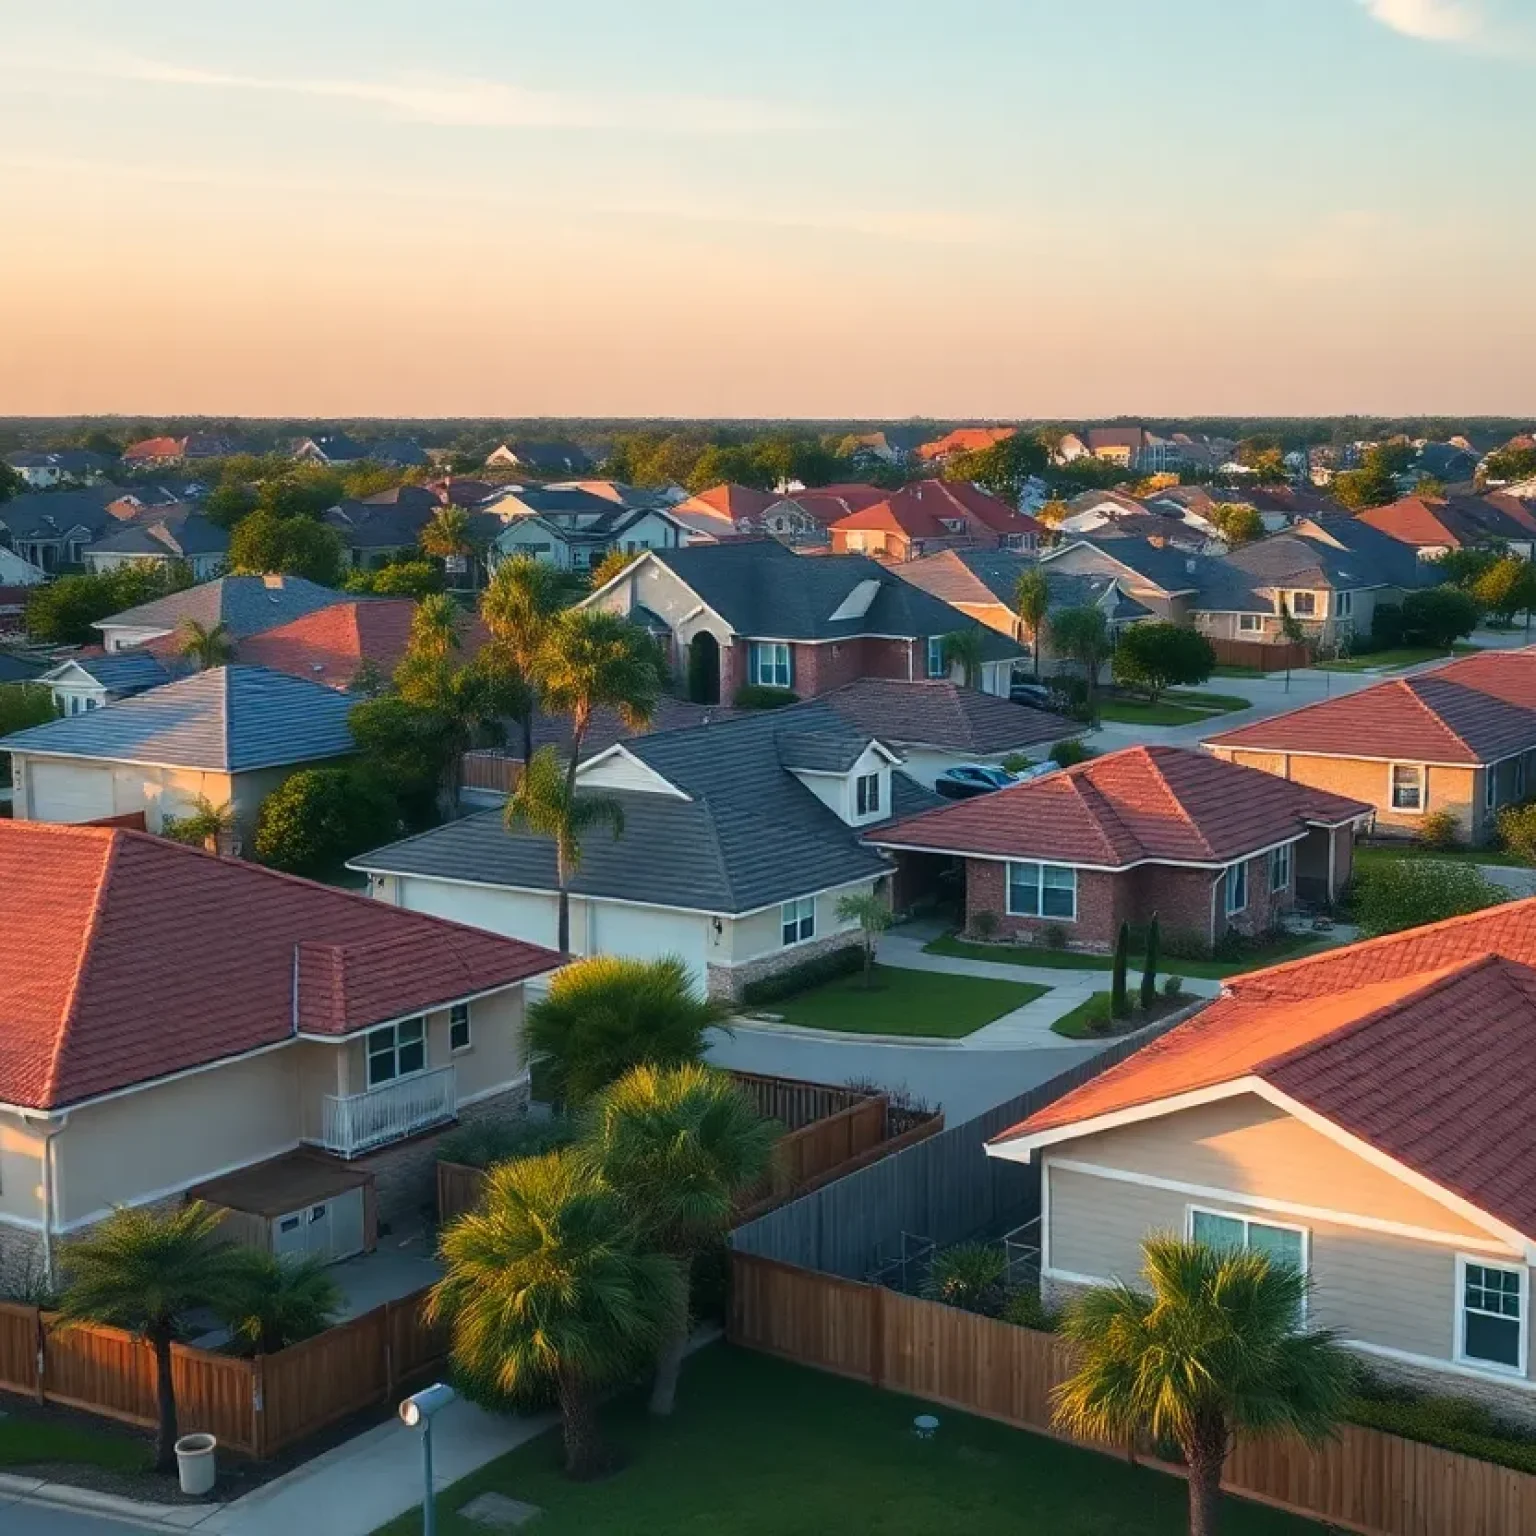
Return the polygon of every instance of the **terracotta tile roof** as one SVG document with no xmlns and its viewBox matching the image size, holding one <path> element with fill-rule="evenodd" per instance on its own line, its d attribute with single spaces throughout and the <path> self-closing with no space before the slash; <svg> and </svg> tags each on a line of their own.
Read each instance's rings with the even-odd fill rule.
<svg viewBox="0 0 1536 1536">
<path fill-rule="evenodd" d="M 1386 681 L 1352 694 L 1311 705 L 1207 739 L 1206 746 L 1326 754 L 1349 758 L 1476 765 L 1536 747 L 1536 651 L 1481 652 L 1414 676 Z"/>
<path fill-rule="evenodd" d="M 140 459 L 179 458 L 183 455 L 187 440 L 170 437 L 159 437 L 139 441 L 124 448 L 122 457 L 125 461 L 132 462 Z"/>
<path fill-rule="evenodd" d="M 984 427 L 980 428 L 958 428 L 938 439 L 921 445 L 915 451 L 915 457 L 923 461 L 983 450 L 1015 435 L 1018 429 L 1014 427 Z"/>
<path fill-rule="evenodd" d="M 1120 869 L 1144 862 L 1174 861 L 1214 866 L 1303 835 L 1311 823 L 1336 825 L 1371 813 L 1369 805 L 1171 745 L 1128 748 L 1021 785 L 928 812 L 882 831 L 875 840 L 883 847 L 908 847 L 1000 858 L 1057 860 L 1072 864 Z"/>
<path fill-rule="evenodd" d="M 556 967 L 560 957 L 548 950 L 127 830 L 0 821 L 0 887 L 5 899 L 6 951 L 0 966 L 0 1103 L 51 1109 L 272 1044 L 300 1032 L 338 1035 L 526 979 Z"/>
<path fill-rule="evenodd" d="M 1021 536 L 1042 534 L 1044 530 L 1037 520 L 1010 507 L 1006 503 L 975 486 L 957 482 L 930 480 L 911 483 L 885 499 L 849 514 L 831 525 L 836 531 L 874 529 L 904 533 L 913 538 L 953 537 L 955 532 L 944 520 L 963 520 L 966 532 Z"/>
<path fill-rule="evenodd" d="M 1359 520 L 1404 542 L 1416 545 L 1460 547 L 1463 539 L 1452 529 L 1445 504 L 1433 502 L 1418 496 L 1408 496 L 1390 504 L 1368 509 L 1357 514 Z"/>
</svg>

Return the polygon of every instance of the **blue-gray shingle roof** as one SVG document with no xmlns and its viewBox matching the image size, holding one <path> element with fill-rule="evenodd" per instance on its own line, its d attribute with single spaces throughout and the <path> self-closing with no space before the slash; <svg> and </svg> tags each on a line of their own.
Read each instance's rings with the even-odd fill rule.
<svg viewBox="0 0 1536 1536">
<path fill-rule="evenodd" d="M 234 638 L 257 634 L 337 603 L 351 600 L 348 595 L 295 576 L 270 577 L 256 576 L 226 576 L 179 591 L 106 618 L 92 626 L 101 629 L 115 627 L 174 630 L 189 619 L 208 627 L 223 622 Z"/>
</svg>

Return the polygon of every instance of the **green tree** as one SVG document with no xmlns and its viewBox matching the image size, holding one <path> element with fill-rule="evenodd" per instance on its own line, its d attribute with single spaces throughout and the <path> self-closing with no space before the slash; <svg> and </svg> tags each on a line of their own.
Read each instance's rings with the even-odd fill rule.
<svg viewBox="0 0 1536 1536">
<path fill-rule="evenodd" d="M 1501 542 L 1489 545 L 1473 546 L 1449 550 L 1436 562 L 1436 569 L 1449 582 L 1466 591 L 1473 592 L 1483 577 L 1508 554 L 1508 546 Z"/>
<path fill-rule="evenodd" d="M 259 494 L 254 486 L 243 481 L 226 479 L 210 491 L 203 504 L 204 515 L 217 527 L 227 530 L 231 529 L 257 508 Z"/>
<path fill-rule="evenodd" d="M 1234 549 L 1262 538 L 1266 532 L 1261 515 L 1253 506 L 1243 503 L 1219 503 L 1212 507 L 1208 517 L 1226 543 Z"/>
<path fill-rule="evenodd" d="M 941 652 L 946 672 L 959 668 L 964 686 L 973 689 L 979 687 L 985 652 L 983 637 L 979 626 L 953 631 L 941 638 Z"/>
<path fill-rule="evenodd" d="M 542 662 L 555 619 L 564 606 L 567 585 L 555 567 L 522 556 L 500 562 L 480 600 L 480 613 L 502 658 L 531 691 L 526 710 L 518 717 L 522 733 L 523 762 L 530 762 L 533 755 L 532 724 Z"/>
<path fill-rule="evenodd" d="M 96 622 L 191 585 L 191 572 L 184 562 L 174 562 L 165 567 L 130 563 L 110 572 L 64 576 L 28 590 L 23 624 L 32 640 L 59 645 L 86 645 L 100 642 L 100 636 L 92 627 Z"/>
<path fill-rule="evenodd" d="M 1036 683 L 1040 680 L 1041 646 L 1049 614 L 1050 602 L 1049 582 L 1045 572 L 1036 565 L 1021 573 L 1015 585 L 1014 599 L 1021 626 L 1029 639 L 1033 662 L 1033 673 Z"/>
<path fill-rule="evenodd" d="M 1100 673 L 1105 662 L 1110 659 L 1114 648 L 1107 619 L 1102 610 L 1092 605 L 1062 609 L 1050 619 L 1049 630 L 1055 651 L 1083 669 L 1086 685 L 1089 723 L 1098 724 L 1098 693 Z"/>
<path fill-rule="evenodd" d="M 199 671 L 210 670 L 223 666 L 234 660 L 236 647 L 234 638 L 225 622 L 220 621 L 210 626 L 191 618 L 185 618 L 176 632 L 177 654 L 184 659 L 193 661 Z"/>
<path fill-rule="evenodd" d="M 676 1288 L 675 1309 L 661 1347 L 649 1410 L 657 1416 L 671 1414 L 689 1335 L 689 1285 L 700 1257 L 721 1244 L 730 1228 L 737 1200 L 760 1182 L 768 1170 L 778 1127 L 762 1118 L 748 1098 L 727 1075 L 706 1066 L 689 1064 L 671 1067 L 637 1066 L 593 1099 L 586 1115 L 586 1143 L 603 1177 L 639 1215 L 648 1243 L 677 1263 L 683 1283 Z"/>
<path fill-rule="evenodd" d="M 381 596 L 421 598 L 445 590 L 444 572 L 427 560 L 399 562 L 370 570 L 352 570 L 346 577 L 343 588 L 348 592 Z"/>
<path fill-rule="evenodd" d="M 290 465 L 282 473 L 262 481 L 257 491 L 257 510 L 268 513 L 281 520 L 301 517 L 314 521 L 343 500 L 346 494 L 341 476 L 334 471 L 320 466 Z"/>
<path fill-rule="evenodd" d="M 774 482 L 773 470 L 753 451 L 751 446 L 743 444 L 730 445 L 710 444 L 699 456 L 684 482 L 687 488 L 696 494 L 720 484 L 733 483 L 764 491 L 772 490 Z"/>
<path fill-rule="evenodd" d="M 1354 916 L 1363 934 L 1376 937 L 1470 913 L 1509 900 L 1509 892 L 1487 880 L 1474 866 L 1422 857 L 1383 862 L 1356 877 L 1352 906 Z"/>
<path fill-rule="evenodd" d="M 268 1252 L 246 1248 L 231 1254 L 231 1272 L 227 1291 L 216 1310 L 243 1354 L 270 1355 L 333 1327 L 346 1301 L 323 1258 L 280 1258 Z"/>
<path fill-rule="evenodd" d="M 1479 469 L 1479 478 L 1482 483 L 1495 485 L 1522 481 L 1536 477 L 1536 447 L 1513 447 L 1507 446 L 1488 455 Z"/>
<path fill-rule="evenodd" d="M 1154 912 L 1147 932 L 1144 966 L 1140 987 L 1140 1000 L 1143 1010 L 1149 1011 L 1155 1006 L 1157 998 L 1157 976 L 1160 957 L 1160 924 L 1158 914 Z"/>
<path fill-rule="evenodd" d="M 545 1069 L 553 1098 L 559 1103 L 579 1105 L 638 1065 L 677 1066 L 702 1060 L 707 1032 L 728 1017 L 726 1007 L 702 993 L 684 961 L 675 955 L 651 961 L 602 954 L 571 963 L 556 974 L 545 997 L 528 1006 L 528 1032 L 531 1051 L 546 1056 Z"/>
<path fill-rule="evenodd" d="M 608 551 L 597 564 L 591 567 L 590 578 L 590 589 L 597 591 L 623 572 L 641 556 L 628 552 L 616 546 Z"/>
<path fill-rule="evenodd" d="M 354 767 L 308 768 L 291 775 L 260 804 L 253 848 L 261 863 L 295 874 L 322 877 L 334 874 L 349 858 L 390 841 L 400 830 L 400 812 L 381 775 Z"/>
<path fill-rule="evenodd" d="M 863 952 L 863 975 L 866 988 L 873 988 L 873 972 L 880 937 L 894 924 L 894 914 L 887 898 L 878 891 L 852 893 L 839 898 L 835 910 L 837 921 L 844 923 L 857 923 L 860 929 Z"/>
<path fill-rule="evenodd" d="M 27 487 L 23 477 L 8 465 L 0 461 L 0 504 L 24 493 Z"/>
<path fill-rule="evenodd" d="M 0 684 L 0 738 L 30 727 L 47 723 L 58 716 L 59 711 L 50 688 L 34 683 Z M 11 757 L 8 751 L 0 749 L 0 787 L 11 784 Z"/>
<path fill-rule="evenodd" d="M 563 1420 L 566 1472 L 575 1479 L 591 1478 L 605 1469 L 597 1418 L 598 1397 L 656 1351 L 679 1307 L 680 1276 L 675 1262 L 644 1245 L 639 1214 L 582 1158 L 566 1150 L 504 1163 L 490 1171 L 482 1209 L 456 1220 L 441 1237 L 440 1249 L 446 1272 L 429 1297 L 428 1318 L 450 1325 L 454 1364 L 473 1378 L 492 1381 L 508 1395 L 555 1387 Z"/>
<path fill-rule="evenodd" d="M 1288 1434 L 1317 1445 L 1330 1437 L 1348 1407 L 1356 1368 L 1329 1331 L 1303 1331 L 1299 1325 L 1308 1291 L 1303 1273 L 1256 1250 L 1222 1250 L 1159 1235 L 1143 1244 L 1145 1289 L 1123 1282 L 1090 1290 L 1067 1307 L 1059 1331 L 1077 1349 L 1077 1369 L 1054 1395 L 1057 1426 L 1077 1437 L 1123 1441 L 1144 1433 L 1179 1446 L 1188 1467 L 1190 1536 L 1216 1536 L 1223 1469 L 1235 1440 Z"/>
<path fill-rule="evenodd" d="M 1399 497 L 1397 478 L 1412 455 L 1412 450 L 1405 445 L 1379 444 L 1366 451 L 1358 468 L 1341 472 L 1335 476 L 1329 487 L 1331 494 L 1346 507 L 1358 511 L 1391 503 Z"/>
<path fill-rule="evenodd" d="M 156 1361 L 157 1400 L 155 1470 L 166 1473 L 176 1467 L 174 1447 L 178 1432 L 171 1345 L 182 1333 L 191 1314 L 205 1307 L 217 1308 L 232 1288 L 233 1268 L 230 1245 L 215 1238 L 221 1215 L 196 1201 L 163 1216 L 147 1209 L 120 1207 L 81 1238 L 66 1245 L 64 1268 L 69 1281 L 61 1301 L 61 1324 L 96 1324 L 127 1329 L 147 1340 Z"/>
<path fill-rule="evenodd" d="M 1151 622 L 1132 625 L 1123 631 L 1113 652 L 1112 675 L 1119 686 L 1144 693 L 1154 705 L 1168 687 L 1198 685 L 1209 678 L 1216 664 L 1215 652 L 1209 640 L 1193 629 L 1171 623 Z"/>
<path fill-rule="evenodd" d="M 974 483 L 1016 507 L 1029 480 L 1043 473 L 1049 462 L 1048 450 L 1037 433 L 1019 431 L 980 450 L 958 455 L 945 465 L 944 479 Z"/>
<path fill-rule="evenodd" d="M 1071 515 L 1071 508 L 1067 501 L 1057 498 L 1051 498 L 1044 503 L 1037 514 L 1037 520 L 1050 529 L 1057 529 L 1065 519 Z"/>
<path fill-rule="evenodd" d="M 391 690 L 357 703 L 349 717 L 349 725 L 362 757 L 374 774 L 391 788 L 409 825 L 417 827 L 431 824 L 436 814 L 441 785 L 453 759 L 458 732 L 455 722 L 435 710 L 419 707 Z"/>
<path fill-rule="evenodd" d="M 473 522 L 467 509 L 450 504 L 438 509 L 420 534 L 420 544 L 424 553 L 443 562 L 450 572 L 458 570 L 468 574 L 472 583 L 474 564 L 478 551 Z"/>
<path fill-rule="evenodd" d="M 231 804 L 216 805 L 208 796 L 194 796 L 192 815 L 177 817 L 163 816 L 160 835 L 165 838 L 189 846 L 203 848 L 211 852 L 218 852 L 221 838 L 232 832 L 236 825 L 236 812 Z"/>
<path fill-rule="evenodd" d="M 1477 626 L 1481 613 L 1478 602 L 1472 595 L 1452 586 L 1442 586 L 1411 592 L 1403 600 L 1402 613 L 1405 635 L 1415 643 L 1431 646 L 1450 655 L 1456 642 L 1469 636 Z"/>
<path fill-rule="evenodd" d="M 1128 973 L 1130 934 L 1128 922 L 1122 921 L 1118 931 L 1113 956 L 1111 1002 L 1111 1015 L 1118 1020 L 1130 1016 L 1131 1007 L 1128 989 Z"/>
<path fill-rule="evenodd" d="M 1529 561 L 1513 555 L 1505 555 L 1489 567 L 1476 581 L 1470 592 L 1478 606 L 1506 624 L 1511 623 L 1518 612 L 1525 610 L 1529 623 L 1530 611 L 1536 604 L 1536 567 Z"/>
<path fill-rule="evenodd" d="M 293 574 L 325 586 L 336 586 L 341 579 L 346 555 L 338 533 L 304 514 L 284 516 L 267 509 L 260 509 L 245 517 L 230 534 L 229 565 L 234 574 Z"/>
</svg>

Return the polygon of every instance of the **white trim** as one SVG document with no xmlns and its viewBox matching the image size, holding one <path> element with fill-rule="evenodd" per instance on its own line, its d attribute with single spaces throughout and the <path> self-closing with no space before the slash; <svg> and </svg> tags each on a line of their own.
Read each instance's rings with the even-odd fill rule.
<svg viewBox="0 0 1536 1536">
<path fill-rule="evenodd" d="M 1040 1171 L 1040 1263 L 1042 1274 L 1048 1273 L 1051 1267 L 1050 1260 L 1051 1203 L 1050 1192 L 1051 1160 L 1042 1160 Z"/>
<path fill-rule="evenodd" d="M 1185 1206 L 1184 1235 L 1187 1240 L 1194 1241 L 1194 1218 L 1198 1213 L 1218 1219 L 1238 1222 L 1244 1228 L 1243 1251 L 1253 1251 L 1248 1229 L 1255 1224 L 1279 1231 L 1295 1232 L 1301 1239 L 1301 1275 L 1310 1279 L 1311 1269 L 1311 1233 L 1307 1228 L 1292 1223 L 1264 1220 L 1226 1210 L 1211 1208 L 1191 1203 Z M 1301 1317 L 1304 1322 L 1307 1315 L 1309 1298 L 1304 1293 L 1301 1305 Z"/>
<path fill-rule="evenodd" d="M 1429 764 L 1398 759 L 1389 761 L 1387 765 L 1387 788 L 1385 808 L 1391 814 L 1410 816 L 1422 815 L 1427 811 L 1429 795 L 1428 774 Z M 1395 781 L 1399 769 L 1413 769 L 1417 771 L 1418 791 L 1418 805 L 1410 807 L 1397 805 L 1395 795 Z"/>
<path fill-rule="evenodd" d="M 1237 855 L 1226 861 L 1201 861 L 1154 857 L 1141 858 L 1122 865 L 1106 865 L 1021 853 L 1002 854 L 975 852 L 953 847 L 947 848 L 915 843 L 898 843 L 876 837 L 866 837 L 863 841 L 869 846 L 900 852 L 917 852 L 996 863 L 1025 862 L 1044 862 L 1094 872 L 1119 873 L 1150 866 L 1196 869 L 1224 872 L 1235 862 L 1243 862 L 1261 857 L 1279 846 L 1295 845 L 1305 840 L 1307 833 L 1303 832 Z M 1309 827 L 1314 825 L 1334 827 L 1365 821 L 1373 812 L 1359 813 L 1337 823 L 1305 823 Z M 937 814 L 940 808 L 922 814 Z"/>
<path fill-rule="evenodd" d="M 1458 1253 L 1456 1257 L 1453 1303 L 1453 1363 L 1475 1369 L 1490 1376 L 1527 1379 L 1528 1357 L 1530 1290 L 1530 1269 L 1525 1263 L 1491 1263 L 1483 1256 Z M 1465 1301 L 1466 1269 L 1469 1264 L 1516 1275 L 1519 1289 L 1518 1294 L 1517 1344 L 1518 1364 L 1513 1367 L 1468 1356 L 1465 1351 Z"/>
<path fill-rule="evenodd" d="M 655 780 L 658 788 L 653 790 L 631 792 L 663 794 L 690 802 L 692 798 L 655 769 L 631 752 L 623 742 L 613 744 L 577 766 L 576 786 L 580 787 L 584 776 L 609 759 L 617 756 L 628 760 L 642 773 Z"/>
<path fill-rule="evenodd" d="M 471 1095 L 456 1097 L 456 1109 L 459 1110 L 510 1091 L 519 1087 L 531 1084 L 531 1068 L 526 1067 L 515 1078 L 479 1091 Z"/>
<path fill-rule="evenodd" d="M 1042 1160 L 1042 1180 L 1050 1168 L 1091 1177 L 1188 1196 L 1198 1200 L 1217 1200 L 1263 1212 L 1293 1216 L 1323 1224 L 1380 1233 L 1441 1246 L 1471 1250 L 1505 1258 L 1518 1258 L 1517 1251 L 1495 1240 L 1481 1240 L 1460 1234 L 1300 1203 L 1118 1169 L 1069 1158 L 1052 1157 Z"/>
<path fill-rule="evenodd" d="M 1114 1277 L 1088 1275 L 1076 1272 L 1042 1266 L 1041 1273 L 1042 1279 L 1056 1280 L 1065 1283 L 1091 1287 L 1107 1286 L 1117 1283 Z"/>
<path fill-rule="evenodd" d="M 1017 859 L 1006 862 L 1004 883 L 1006 915 L 1044 922 L 1076 923 L 1079 915 L 1078 869 L 1072 865 L 1043 860 Z M 1069 916 L 1045 913 L 1046 869 L 1066 870 L 1074 876 L 1071 889 L 1072 907 Z M 1033 865 L 1037 870 L 1036 894 L 1038 910 L 1033 914 L 1012 908 L 1012 894 L 1013 888 L 1012 869 L 1026 864 Z M 1060 885 L 1050 889 L 1061 890 Z"/>
<path fill-rule="evenodd" d="M 1488 1382 L 1493 1381 L 1513 1388 L 1536 1392 L 1536 1381 L 1493 1368 L 1484 1369 L 1480 1367 L 1423 1355 L 1353 1339 L 1341 1338 L 1339 1343 L 1350 1350 L 1467 1379 Z"/>
</svg>

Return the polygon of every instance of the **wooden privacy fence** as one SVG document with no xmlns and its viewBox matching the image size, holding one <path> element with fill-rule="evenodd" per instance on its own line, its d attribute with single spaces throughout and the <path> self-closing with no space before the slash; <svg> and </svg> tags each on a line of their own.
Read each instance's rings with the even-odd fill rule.
<svg viewBox="0 0 1536 1536">
<path fill-rule="evenodd" d="M 1267 673 L 1310 666 L 1311 652 L 1304 642 L 1269 643 L 1207 636 L 1214 650 L 1217 665 L 1224 666 L 1255 668 Z"/>
<path fill-rule="evenodd" d="M 728 1338 L 736 1344 L 1035 1432 L 1051 1434 L 1051 1393 L 1071 1371 L 1070 1349 L 1061 1339 L 851 1280 L 733 1252 Z M 1282 1437 L 1240 1444 L 1229 1459 L 1225 1484 L 1230 1492 L 1370 1536 L 1521 1536 L 1536 1530 L 1536 1476 L 1355 1425 L 1344 1425 L 1337 1439 L 1318 1449 Z M 1181 1469 L 1105 1443 L 1088 1448 L 1180 1475 Z"/>
<path fill-rule="evenodd" d="M 797 1131 L 816 1121 L 828 1118 L 869 1100 L 871 1095 L 860 1090 L 797 1079 L 733 1071 L 729 1074 L 733 1081 L 752 1101 L 760 1116 L 780 1122 L 787 1131 Z"/>
<path fill-rule="evenodd" d="M 521 775 L 522 759 L 494 749 L 477 749 L 463 753 L 460 760 L 460 789 L 510 796 Z"/>
<path fill-rule="evenodd" d="M 275 1354 L 246 1359 L 173 1344 L 173 1374 L 180 1422 L 185 1430 L 213 1433 L 224 1447 L 258 1458 L 273 1455 L 326 1427 L 396 1395 L 402 1386 L 447 1361 L 447 1332 L 427 1326 L 421 1315 L 426 1290 L 389 1303 Z M 36 1308 L 0 1302 L 0 1389 L 147 1428 L 156 1424 L 156 1363 L 151 1346 L 122 1330 L 90 1326 L 62 1329 Z"/>
</svg>

